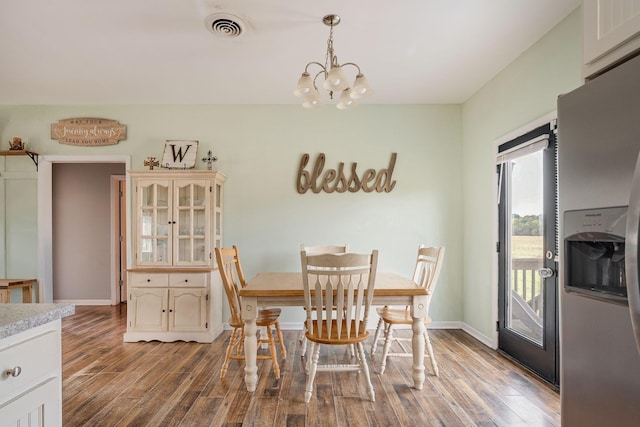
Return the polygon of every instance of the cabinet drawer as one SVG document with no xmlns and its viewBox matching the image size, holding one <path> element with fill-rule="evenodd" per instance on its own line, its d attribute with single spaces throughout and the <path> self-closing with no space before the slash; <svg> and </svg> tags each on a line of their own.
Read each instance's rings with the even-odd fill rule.
<svg viewBox="0 0 640 427">
<path fill-rule="evenodd" d="M 151 273 L 138 272 L 134 273 L 129 273 L 129 286 L 146 286 L 157 287 L 168 286 L 169 278 L 168 280 L 169 275 L 165 273 Z"/>
<path fill-rule="evenodd" d="M 59 375 L 61 367 L 61 351 L 59 334 L 54 331 L 48 331 L 44 333 L 28 338 L 0 350 L 0 396 L 11 396 L 31 387 L 46 378 Z M 20 371 L 17 376 L 7 375 L 6 370 Z"/>
<path fill-rule="evenodd" d="M 207 283 L 207 273 L 171 273 L 169 276 L 169 286 L 174 287 L 206 287 Z"/>
</svg>

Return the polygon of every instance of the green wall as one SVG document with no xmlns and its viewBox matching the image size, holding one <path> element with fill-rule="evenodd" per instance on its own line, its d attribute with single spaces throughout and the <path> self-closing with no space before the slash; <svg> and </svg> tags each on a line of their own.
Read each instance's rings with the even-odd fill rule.
<svg viewBox="0 0 640 427">
<path fill-rule="evenodd" d="M 495 166 L 496 140 L 505 135 L 555 111 L 557 96 L 581 85 L 582 37 L 582 9 L 577 9 L 463 104 L 463 114 L 463 236 L 464 282 L 462 304 L 464 322 L 487 337 L 494 337 L 495 323 L 497 276 L 495 272 L 495 243 L 496 205 Z"/>
<path fill-rule="evenodd" d="M 349 243 L 354 251 L 380 250 L 379 269 L 411 275 L 418 244 L 447 245 L 447 253 L 437 294 L 433 303 L 433 317 L 442 322 L 459 321 L 462 317 L 460 301 L 462 281 L 461 180 L 462 107 L 458 105 L 426 106 L 362 106 L 354 110 L 340 111 L 331 107 L 310 111 L 297 106 L 238 106 L 180 105 L 88 106 L 0 106 L 0 131 L 2 141 L 18 135 L 27 141 L 28 148 L 43 155 L 130 155 L 132 169 L 144 169 L 143 162 L 148 155 L 161 158 L 166 139 L 194 139 L 200 141 L 198 159 L 210 149 L 219 158 L 214 167 L 226 174 L 224 209 L 224 245 L 239 245 L 245 274 L 250 277 L 261 271 L 299 271 L 299 244 L 330 244 Z M 338 167 L 339 162 L 356 163 L 360 176 L 367 168 L 387 168 L 393 151 L 398 155 L 392 178 L 398 183 L 390 193 L 296 193 L 296 177 L 301 156 L 307 152 L 313 161 L 320 152 L 326 155 L 325 169 Z M 101 117 L 116 120 L 127 126 L 127 139 L 116 145 L 101 147 L 80 147 L 64 145 L 50 139 L 50 124 L 70 117 Z M 302 312 L 291 310 L 282 322 L 302 321 Z M 206 165 L 198 160 L 198 169 Z"/>
</svg>

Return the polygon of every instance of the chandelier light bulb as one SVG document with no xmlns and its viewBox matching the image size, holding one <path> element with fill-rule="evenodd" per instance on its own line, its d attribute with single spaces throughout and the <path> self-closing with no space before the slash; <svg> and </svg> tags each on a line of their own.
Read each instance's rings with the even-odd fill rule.
<svg viewBox="0 0 640 427">
<path fill-rule="evenodd" d="M 368 81 L 363 74 L 359 73 L 356 77 L 353 88 L 351 92 L 351 98 L 356 99 L 360 99 L 372 95 L 373 91 L 369 85 Z"/>
<path fill-rule="evenodd" d="M 332 91 L 340 91 L 345 90 L 348 86 L 345 76 L 340 66 L 333 66 L 330 70 L 323 84 L 324 89 Z"/>
<path fill-rule="evenodd" d="M 352 91 L 349 87 L 347 89 L 343 91 L 339 99 L 339 101 L 336 107 L 341 110 L 348 109 L 353 107 L 357 105 L 357 102 L 353 99 L 352 95 Z"/>
<path fill-rule="evenodd" d="M 308 95 L 314 88 L 313 82 L 308 72 L 304 72 L 299 79 L 296 89 L 294 91 L 294 95 L 298 97 L 303 97 Z"/>
<path fill-rule="evenodd" d="M 305 99 L 302 104 L 303 108 L 310 109 L 317 108 L 323 105 L 320 99 Z"/>
<path fill-rule="evenodd" d="M 367 80 L 361 72 L 357 64 L 350 62 L 340 64 L 334 51 L 333 44 L 333 28 L 340 23 L 340 17 L 334 14 L 330 14 L 323 17 L 323 23 L 331 28 L 330 30 L 324 64 L 316 61 L 308 62 L 293 92 L 295 96 L 303 98 L 303 108 L 315 108 L 323 105 L 315 83 L 318 78 L 323 79 L 322 88 L 328 91 L 332 100 L 334 93 L 342 92 L 338 100 L 337 109 L 348 109 L 358 104 L 355 100 L 370 96 L 373 92 Z M 345 76 L 344 70 L 354 68 L 357 73 L 353 86 L 351 88 Z M 320 69 L 312 79 L 310 74 L 314 66 Z"/>
<path fill-rule="evenodd" d="M 305 108 L 310 109 L 319 107 L 323 105 L 320 96 L 318 92 L 314 87 L 310 92 L 305 95 L 304 98 L 302 105 Z"/>
</svg>

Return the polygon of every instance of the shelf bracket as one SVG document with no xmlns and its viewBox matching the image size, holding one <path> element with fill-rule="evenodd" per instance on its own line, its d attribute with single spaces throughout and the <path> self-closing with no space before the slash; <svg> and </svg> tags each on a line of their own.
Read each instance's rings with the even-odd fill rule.
<svg viewBox="0 0 640 427">
<path fill-rule="evenodd" d="M 36 167 L 36 170 L 38 170 L 38 154 L 34 152 L 29 151 L 25 151 L 25 154 L 32 160 Z"/>
</svg>

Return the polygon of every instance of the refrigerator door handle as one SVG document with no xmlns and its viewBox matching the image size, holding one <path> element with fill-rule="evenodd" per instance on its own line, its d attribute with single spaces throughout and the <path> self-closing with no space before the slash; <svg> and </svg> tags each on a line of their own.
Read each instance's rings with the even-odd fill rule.
<svg viewBox="0 0 640 427">
<path fill-rule="evenodd" d="M 640 227 L 640 157 L 639 155 L 635 168 L 627 216 L 626 236 L 625 247 L 625 269 L 627 284 L 628 304 L 637 348 L 640 353 L 640 281 L 638 268 L 640 267 L 639 260 L 639 249 L 638 242 Z"/>
</svg>

